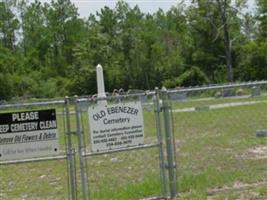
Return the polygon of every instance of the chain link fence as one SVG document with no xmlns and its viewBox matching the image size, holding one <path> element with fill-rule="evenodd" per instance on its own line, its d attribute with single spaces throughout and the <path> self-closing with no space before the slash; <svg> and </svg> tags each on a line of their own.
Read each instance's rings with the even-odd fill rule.
<svg viewBox="0 0 267 200">
<path fill-rule="evenodd" d="M 267 198 L 266 190 L 267 176 L 266 170 L 267 166 L 266 160 L 267 156 L 266 140 L 267 132 L 267 82 L 257 82 L 255 83 L 249 83 L 219 86 L 213 86 L 197 88 L 188 88 L 168 91 L 169 97 L 172 104 L 173 129 L 175 133 L 176 153 L 178 162 L 179 182 L 179 188 L 180 196 L 186 199 L 191 199 L 195 198 L 202 199 L 263 199 Z M 251 192 L 247 191 L 252 188 Z"/>
<path fill-rule="evenodd" d="M 51 156 L 5 160 L 0 160 L 0 199 L 107 199 L 140 199 L 150 197 L 165 198 L 170 197 L 175 198 L 178 192 L 180 199 L 195 199 L 240 198 L 246 199 L 266 198 L 265 186 L 267 182 L 266 165 L 267 151 L 266 145 L 267 125 L 267 81 L 250 83 L 192 88 L 180 88 L 176 90 L 158 90 L 136 94 L 122 94 L 100 98 L 90 96 L 65 98 L 61 100 L 0 105 L 0 114 L 9 113 L 52 109 L 56 111 L 59 146 L 59 153 Z M 235 192 L 253 187 L 253 192 L 240 197 L 243 193 Z M 116 116 L 120 118 L 110 118 L 106 115 Z"/>
<path fill-rule="evenodd" d="M 55 109 L 56 115 L 57 127 L 58 133 L 59 149 L 54 150 L 58 152 L 54 155 L 41 157 L 37 156 L 29 158 L 25 158 L 18 156 L 17 159 L 7 160 L 0 160 L 0 175 L 1 179 L 0 184 L 0 199 L 6 200 L 13 199 L 64 199 L 70 199 L 69 179 L 70 169 L 67 159 L 69 153 L 67 148 L 66 125 L 64 113 L 65 113 L 65 100 L 56 100 L 54 101 L 31 102 L 12 104 L 4 104 L 0 106 L 1 114 L 6 113 L 17 113 L 35 111 L 39 111 L 51 109 Z M 35 151 L 39 146 L 33 148 L 32 144 L 29 141 L 25 146 L 24 151 Z M 1 143 L 2 152 L 6 145 Z M 32 139 L 29 134 L 27 139 Z M 3 136 L 0 140 L 4 141 Z M 21 151 L 24 149 L 17 150 L 17 151 Z M 9 134 L 13 135 L 14 133 Z"/>
</svg>

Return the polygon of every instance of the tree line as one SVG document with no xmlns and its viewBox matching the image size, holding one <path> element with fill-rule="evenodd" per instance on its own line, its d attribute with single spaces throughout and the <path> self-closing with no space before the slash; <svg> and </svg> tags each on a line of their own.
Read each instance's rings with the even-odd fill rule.
<svg viewBox="0 0 267 200">
<path fill-rule="evenodd" d="M 32 3 L 22 0 L 2 0 L 0 4 L 0 99 L 8 100 L 13 97 L 32 98 L 47 98 L 75 94 L 80 95 L 96 93 L 96 87 L 95 66 L 99 63 L 104 67 L 105 84 L 108 92 L 116 88 L 149 90 L 157 86 L 173 87 L 242 81 L 262 80 L 267 78 L 267 0 L 256 0 L 256 11 L 244 12 L 247 0 L 192 0 L 190 5 L 178 3 L 167 11 L 160 9 L 154 13 L 143 13 L 138 6 L 130 7 L 125 1 L 118 1 L 114 9 L 105 7 L 95 14 L 91 14 L 87 19 L 81 18 L 75 5 L 69 0 L 53 0 L 49 3 L 42 3 L 36 0 Z"/>
</svg>

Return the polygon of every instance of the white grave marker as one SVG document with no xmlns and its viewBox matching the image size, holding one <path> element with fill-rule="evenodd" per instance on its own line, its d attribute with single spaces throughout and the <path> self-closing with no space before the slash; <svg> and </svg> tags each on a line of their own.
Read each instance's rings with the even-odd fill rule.
<svg viewBox="0 0 267 200">
<path fill-rule="evenodd" d="M 99 98 L 105 98 L 106 96 L 105 91 L 104 78 L 103 73 L 103 69 L 101 65 L 99 63 L 96 68 L 97 84 L 98 99 Z M 101 105 L 106 105 L 107 103 L 107 101 L 103 99 L 102 100 L 98 100 L 98 104 Z"/>
</svg>

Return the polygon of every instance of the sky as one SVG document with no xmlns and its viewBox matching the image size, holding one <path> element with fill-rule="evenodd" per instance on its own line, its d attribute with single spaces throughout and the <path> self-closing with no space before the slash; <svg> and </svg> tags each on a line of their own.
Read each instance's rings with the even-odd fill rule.
<svg viewBox="0 0 267 200">
<path fill-rule="evenodd" d="M 111 8 L 114 8 L 118 0 L 71 0 L 75 5 L 78 9 L 79 13 L 81 17 L 86 18 L 91 14 L 95 14 L 96 12 L 101 10 L 104 6 L 107 6 Z M 164 10 L 165 11 L 169 10 L 172 6 L 176 5 L 182 1 L 183 0 L 124 0 L 128 3 L 129 3 L 130 7 L 134 7 L 137 4 L 142 12 L 147 12 L 151 13 L 155 12 L 160 8 Z M 255 8 L 255 0 L 247 0 L 248 2 L 248 11 L 249 11 Z M 42 2 L 49 2 L 52 0 L 39 0 Z M 184 2 L 188 3 L 192 1 L 190 0 L 184 0 Z M 34 0 L 29 0 L 30 2 L 34 2 Z"/>
</svg>

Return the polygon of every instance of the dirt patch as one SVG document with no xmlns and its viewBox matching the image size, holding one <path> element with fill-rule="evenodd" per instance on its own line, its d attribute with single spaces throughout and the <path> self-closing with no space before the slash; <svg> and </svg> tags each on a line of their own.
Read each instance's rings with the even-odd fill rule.
<svg viewBox="0 0 267 200">
<path fill-rule="evenodd" d="M 264 191 L 264 195 L 259 189 L 261 188 L 265 191 L 265 187 L 267 186 L 267 182 L 249 183 L 243 183 L 239 181 L 237 181 L 231 186 L 226 186 L 221 188 L 217 188 L 209 189 L 207 192 L 207 200 L 222 199 L 228 199 L 228 195 L 234 195 L 232 198 L 240 200 L 262 199 L 266 199 L 266 194 Z"/>
<path fill-rule="evenodd" d="M 141 200 L 171 200 L 169 198 L 165 197 L 152 197 L 148 198 L 140 199 Z"/>
<path fill-rule="evenodd" d="M 243 183 L 239 181 L 237 181 L 231 186 L 227 186 L 220 188 L 209 189 L 208 192 L 207 190 L 208 195 L 213 195 L 217 193 L 223 193 L 227 192 L 234 191 L 238 190 L 239 191 L 247 190 L 258 187 L 262 186 L 266 186 L 267 184 L 267 182 L 250 183 Z"/>
<path fill-rule="evenodd" d="M 249 150 L 245 153 L 244 157 L 245 157 L 249 159 L 253 159 L 257 160 L 262 159 L 267 159 L 267 146 L 262 146 L 260 147 L 256 147 L 248 149 Z"/>
</svg>

